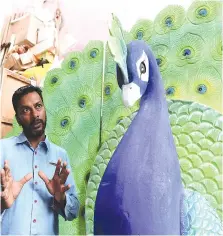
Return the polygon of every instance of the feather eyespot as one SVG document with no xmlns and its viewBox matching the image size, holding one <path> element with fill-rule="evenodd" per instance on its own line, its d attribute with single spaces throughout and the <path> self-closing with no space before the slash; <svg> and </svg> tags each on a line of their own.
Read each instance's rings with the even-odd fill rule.
<svg viewBox="0 0 223 236">
<path fill-rule="evenodd" d="M 202 8 L 198 10 L 198 15 L 202 17 L 206 17 L 208 14 L 208 12 L 206 8 Z"/>
<path fill-rule="evenodd" d="M 69 64 L 69 68 L 72 69 L 74 69 L 76 65 L 76 61 L 75 60 L 71 60 Z"/>
<path fill-rule="evenodd" d="M 187 18 L 194 24 L 200 24 L 209 22 L 213 21 L 217 18 L 221 16 L 221 1 L 194 1 L 191 5 L 187 11 Z"/>
<path fill-rule="evenodd" d="M 207 92 L 207 88 L 206 85 L 202 84 L 200 84 L 199 86 L 198 84 L 197 91 L 198 93 L 203 94 Z"/>
<path fill-rule="evenodd" d="M 173 21 L 171 17 L 167 17 L 165 20 L 165 25 L 168 27 L 172 27 L 173 25 Z"/>
<path fill-rule="evenodd" d="M 65 118 L 65 120 L 64 118 L 61 122 L 61 127 L 65 128 L 64 127 L 69 123 L 69 120 Z"/>
<path fill-rule="evenodd" d="M 175 91 L 175 88 L 171 86 L 170 88 L 169 86 L 166 90 L 166 95 L 174 95 Z"/>
<path fill-rule="evenodd" d="M 161 58 L 157 58 L 156 61 L 158 66 L 160 66 L 162 63 L 162 59 Z"/>
<path fill-rule="evenodd" d="M 72 75 L 76 74 L 76 73 L 80 67 L 82 63 L 83 59 L 82 53 L 80 52 L 72 52 L 68 54 L 64 59 L 61 65 L 61 67 L 66 74 L 74 74 Z"/>
<path fill-rule="evenodd" d="M 141 31 L 138 31 L 136 36 L 138 40 L 142 40 L 143 36 L 144 36 L 144 32 L 140 30 Z"/>
<path fill-rule="evenodd" d="M 167 33 L 173 30 L 173 31 L 178 29 L 179 28 L 184 24 L 185 20 L 185 11 L 183 7 L 181 6 L 176 6 L 172 5 L 168 6 L 161 11 L 159 12 L 154 21 L 154 30 L 160 35 L 166 34 Z"/>
<path fill-rule="evenodd" d="M 74 123 L 74 114 L 71 115 L 71 113 L 68 107 L 66 108 L 62 108 L 58 110 L 57 111 L 57 116 L 53 116 L 52 119 L 52 123 L 53 127 L 55 127 L 53 132 L 57 135 L 61 136 L 60 137 L 65 135 L 69 132 L 71 128 Z"/>
<path fill-rule="evenodd" d="M 189 49 L 184 49 L 182 53 L 183 55 L 183 56 L 187 57 L 191 55 L 191 50 Z"/>
<path fill-rule="evenodd" d="M 60 85 L 62 83 L 63 79 L 65 76 L 66 75 L 62 69 L 58 68 L 54 68 L 54 69 L 49 70 L 46 75 L 46 77 L 44 83 L 44 89 L 46 93 L 51 93 L 55 91 Z"/>
<path fill-rule="evenodd" d="M 97 49 L 96 51 L 95 49 L 91 51 L 90 54 L 91 59 L 92 58 L 96 58 L 98 53 L 97 54 Z"/>
<path fill-rule="evenodd" d="M 79 100 L 79 107 L 84 108 L 86 107 L 86 99 L 82 98 Z"/>
<path fill-rule="evenodd" d="M 81 53 L 81 57 L 83 60 L 84 61 L 88 63 L 102 63 L 103 59 L 103 42 L 98 40 L 92 40 L 94 41 L 90 41 Z"/>
<path fill-rule="evenodd" d="M 141 40 L 147 41 L 151 38 L 153 31 L 153 22 L 151 20 L 141 19 L 142 20 L 138 20 L 133 26 L 130 32 L 131 38 L 132 38 L 131 40 L 132 42 L 132 39 Z"/>
<path fill-rule="evenodd" d="M 106 95 L 110 95 L 111 91 L 111 89 L 109 85 L 108 84 L 105 88 L 105 93 Z"/>
<path fill-rule="evenodd" d="M 51 84 L 53 84 L 57 83 L 58 79 L 57 77 L 53 77 L 51 80 Z"/>
</svg>

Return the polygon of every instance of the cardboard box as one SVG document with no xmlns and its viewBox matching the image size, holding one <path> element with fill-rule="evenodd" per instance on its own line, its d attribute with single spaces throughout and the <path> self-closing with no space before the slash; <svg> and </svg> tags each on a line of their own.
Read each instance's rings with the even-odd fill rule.
<svg viewBox="0 0 223 236">
<path fill-rule="evenodd" d="M 37 33 L 40 28 L 43 27 L 43 22 L 39 19 L 32 15 L 26 15 L 22 17 L 11 22 L 9 27 L 8 40 L 9 41 L 11 34 L 16 34 L 15 45 L 27 45 L 31 47 L 35 45 L 37 42 Z"/>
<path fill-rule="evenodd" d="M 55 54 L 55 42 L 53 38 L 49 39 L 48 39 L 41 42 L 35 45 L 34 47 L 30 48 L 30 50 L 33 54 L 34 55 L 38 58 L 40 55 L 48 51 L 52 53 L 53 54 Z"/>
<path fill-rule="evenodd" d="M 17 53 L 13 53 L 9 55 L 5 58 L 5 60 L 3 64 L 4 68 L 10 69 L 14 67 L 13 66 L 16 64 L 16 60 L 19 60 L 19 55 Z"/>
<path fill-rule="evenodd" d="M 33 53 L 32 55 L 31 51 L 28 50 L 27 52 L 19 55 L 20 57 L 21 63 L 24 65 L 28 64 L 33 62 L 34 60 Z"/>
<path fill-rule="evenodd" d="M 8 56 L 5 60 L 4 65 L 3 63 L 4 68 L 15 70 L 19 70 L 19 71 L 28 69 L 29 68 L 34 67 L 36 65 L 36 61 L 33 55 L 29 50 L 28 52 L 23 54 L 13 53 L 9 55 Z"/>
</svg>

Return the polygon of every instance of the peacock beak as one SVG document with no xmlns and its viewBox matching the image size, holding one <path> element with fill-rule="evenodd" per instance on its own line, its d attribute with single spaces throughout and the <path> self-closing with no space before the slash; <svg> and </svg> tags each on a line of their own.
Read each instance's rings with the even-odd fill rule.
<svg viewBox="0 0 223 236">
<path fill-rule="evenodd" d="M 140 89 L 140 87 L 134 83 L 132 81 L 131 83 L 124 85 L 122 85 L 122 96 L 123 102 L 126 107 L 132 107 L 135 103 L 137 100 L 141 98 Z"/>
</svg>

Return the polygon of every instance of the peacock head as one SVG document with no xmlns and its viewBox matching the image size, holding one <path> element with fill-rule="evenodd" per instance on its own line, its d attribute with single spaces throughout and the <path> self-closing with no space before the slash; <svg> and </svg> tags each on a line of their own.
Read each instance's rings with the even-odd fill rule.
<svg viewBox="0 0 223 236">
<path fill-rule="evenodd" d="M 150 83 L 151 91 L 154 87 L 154 76 L 157 75 L 159 76 L 159 71 L 155 57 L 150 48 L 144 41 L 140 40 L 133 41 L 126 45 L 123 34 L 122 28 L 118 19 L 116 16 L 112 15 L 111 23 L 109 27 L 110 36 L 108 41 L 108 45 L 116 63 L 117 67 L 117 76 L 118 84 L 122 92 L 122 96 L 123 102 L 125 106 L 129 107 L 134 105 L 136 101 L 143 97 L 143 96 L 147 90 L 149 81 Z"/>
<path fill-rule="evenodd" d="M 122 97 L 124 105 L 128 107 L 133 106 L 135 103 L 137 101 L 142 97 L 146 90 L 149 80 L 149 65 L 148 50 L 148 46 L 142 41 L 132 41 L 131 43 L 127 45 L 127 55 L 126 59 L 127 71 L 127 78 L 125 78 L 124 73 L 123 75 L 122 70 L 118 64 L 117 65 L 117 76 L 118 84 L 120 88 L 122 91 Z"/>
</svg>

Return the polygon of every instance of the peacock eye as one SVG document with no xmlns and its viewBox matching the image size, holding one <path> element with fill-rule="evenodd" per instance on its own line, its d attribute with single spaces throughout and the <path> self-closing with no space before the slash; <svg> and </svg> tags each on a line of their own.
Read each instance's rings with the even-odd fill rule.
<svg viewBox="0 0 223 236">
<path fill-rule="evenodd" d="M 143 60 L 140 64 L 140 72 L 141 74 L 145 74 L 146 72 L 146 66 Z"/>
</svg>

